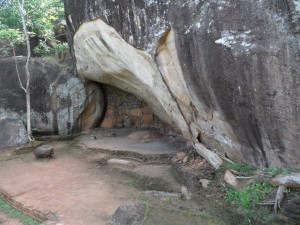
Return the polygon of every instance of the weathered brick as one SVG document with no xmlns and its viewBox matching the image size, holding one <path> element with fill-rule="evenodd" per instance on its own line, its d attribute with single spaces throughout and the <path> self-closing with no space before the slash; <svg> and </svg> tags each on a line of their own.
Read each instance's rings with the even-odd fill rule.
<svg viewBox="0 0 300 225">
<path fill-rule="evenodd" d="M 125 124 L 124 123 L 124 117 L 125 116 L 121 115 L 117 117 L 116 120 L 116 124 L 121 125 Z"/>
<path fill-rule="evenodd" d="M 109 105 L 108 104 L 107 109 L 115 110 L 116 107 L 113 105 Z"/>
<path fill-rule="evenodd" d="M 142 109 L 143 114 L 152 114 L 152 109 L 148 106 L 144 106 Z"/>
<path fill-rule="evenodd" d="M 104 118 L 104 119 L 101 124 L 101 127 L 106 128 L 113 128 L 115 124 L 114 123 L 114 119 L 110 118 Z"/>
<path fill-rule="evenodd" d="M 108 117 L 109 117 L 113 116 L 115 111 L 112 109 L 107 109 L 105 116 Z"/>
<path fill-rule="evenodd" d="M 153 115 L 151 114 L 146 114 L 148 115 L 143 115 L 142 120 L 142 124 L 145 125 L 151 125 L 153 122 Z"/>
<path fill-rule="evenodd" d="M 140 127 L 141 125 L 141 123 L 140 118 L 136 117 L 132 117 L 130 120 L 131 125 L 134 127 Z"/>
<path fill-rule="evenodd" d="M 138 117 L 142 116 L 142 109 L 140 108 L 134 108 L 136 109 L 131 109 L 130 111 L 130 115 L 133 116 Z"/>
</svg>

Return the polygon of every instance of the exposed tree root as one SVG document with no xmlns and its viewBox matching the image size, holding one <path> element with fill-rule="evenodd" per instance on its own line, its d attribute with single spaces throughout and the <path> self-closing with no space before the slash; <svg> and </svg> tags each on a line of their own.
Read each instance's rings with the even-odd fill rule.
<svg viewBox="0 0 300 225">
<path fill-rule="evenodd" d="M 300 173 L 291 173 L 293 174 L 285 175 L 279 175 L 273 178 L 267 178 L 263 176 L 261 176 L 259 177 L 261 181 L 263 181 L 275 186 L 278 186 L 278 188 L 275 199 L 274 207 L 274 211 L 277 212 L 277 210 L 281 208 L 281 204 L 284 198 L 284 192 L 286 188 L 300 188 Z"/>
<path fill-rule="evenodd" d="M 280 185 L 278 188 L 275 199 L 274 208 L 274 210 L 277 214 L 277 210 L 281 208 L 281 204 L 284 198 L 284 191 L 287 187 L 284 185 Z"/>
<path fill-rule="evenodd" d="M 281 203 L 283 202 L 284 196 L 284 191 L 288 188 L 300 188 L 300 173 L 294 173 L 287 175 L 279 175 L 273 178 L 268 177 L 266 174 L 257 174 L 253 176 L 243 176 L 244 174 L 243 173 L 232 170 L 227 170 L 226 174 L 224 178 L 227 183 L 236 188 L 242 188 L 248 185 L 257 181 L 268 183 L 274 186 L 278 186 L 278 189 L 276 194 L 275 201 L 271 203 L 274 205 L 274 211 L 277 212 L 281 207 Z M 239 179 L 249 179 L 248 182 L 244 183 L 244 184 L 239 181 Z M 270 205 L 271 202 L 267 202 L 267 204 L 262 203 L 261 205 Z M 231 176 L 228 178 L 229 174 Z"/>
</svg>

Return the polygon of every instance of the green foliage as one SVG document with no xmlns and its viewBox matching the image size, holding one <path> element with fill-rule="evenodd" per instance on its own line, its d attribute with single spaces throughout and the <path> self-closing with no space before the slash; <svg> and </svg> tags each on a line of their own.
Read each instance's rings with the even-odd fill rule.
<svg viewBox="0 0 300 225">
<path fill-rule="evenodd" d="M 69 49 L 68 43 L 59 43 L 54 46 L 55 50 L 59 53 L 67 53 Z"/>
<path fill-rule="evenodd" d="M 8 40 L 12 43 L 19 43 L 21 40 L 21 32 L 19 30 L 15 29 L 8 28 L 4 28 L 0 30 L 0 41 L 4 40 Z"/>
<path fill-rule="evenodd" d="M 33 32 L 39 36 L 45 39 L 54 39 L 54 23 L 59 21 L 64 18 L 64 8 L 62 0 L 26 0 L 24 4 L 25 13 L 28 32 Z M 12 51 L 12 47 L 20 43 L 24 39 L 21 31 L 23 31 L 20 15 L 18 8 L 18 0 L 0 0 L 0 48 L 1 54 L 5 56 L 10 54 Z M 52 49 L 42 42 L 32 50 L 39 56 L 43 56 L 49 54 Z M 63 51 L 64 46 L 59 46 Z"/>
<path fill-rule="evenodd" d="M 272 189 L 272 186 L 268 184 L 259 182 L 249 185 L 246 189 L 242 190 L 239 190 L 231 188 L 226 188 L 226 194 L 225 199 L 229 201 L 233 201 L 241 206 L 245 209 L 249 210 L 251 208 L 255 206 L 255 204 L 262 200 Z"/>
<path fill-rule="evenodd" d="M 249 173 L 254 171 L 256 169 L 253 166 L 245 164 L 237 163 L 226 163 L 225 166 L 226 169 L 235 170 L 240 172 L 244 172 Z"/>
<path fill-rule="evenodd" d="M 139 197 L 139 200 L 143 202 L 147 202 L 149 199 L 149 197 L 142 193 L 141 193 Z"/>
<path fill-rule="evenodd" d="M 8 28 L 4 26 L 2 27 L 4 28 L 0 29 L 0 42 L 2 47 L 0 47 L 0 51 L 2 55 L 6 56 L 10 54 L 11 49 L 14 45 L 19 44 L 22 40 L 23 36 L 21 32 L 19 30 L 15 29 Z"/>
<path fill-rule="evenodd" d="M 53 37 L 53 23 L 60 20 L 64 18 L 64 12 L 63 1 L 59 0 L 26 0 L 24 7 L 26 12 L 27 26 L 29 32 L 34 32 L 40 36 L 45 37 L 49 37 L 47 38 Z M 0 3 L 0 24 L 7 26 L 9 28 L 17 29 L 21 29 L 22 27 L 19 13 L 18 8 L 17 0 L 6 0 L 1 2 Z"/>
<path fill-rule="evenodd" d="M 17 210 L 8 204 L 4 201 L 0 199 L 0 211 L 2 211 L 8 214 L 12 217 L 19 219 L 24 225 L 38 225 L 42 223 L 39 221 L 29 216 L 24 214 L 18 210 Z"/>
<path fill-rule="evenodd" d="M 33 50 L 33 52 L 39 56 L 43 56 L 48 55 L 51 51 L 51 49 L 45 42 L 41 41 L 40 42 Z"/>
<path fill-rule="evenodd" d="M 263 172 L 267 173 L 270 177 L 275 177 L 277 175 L 281 174 L 285 174 L 285 175 L 290 173 L 292 172 L 287 169 L 281 168 L 269 167 L 271 168 L 267 168 L 263 169 Z"/>
</svg>

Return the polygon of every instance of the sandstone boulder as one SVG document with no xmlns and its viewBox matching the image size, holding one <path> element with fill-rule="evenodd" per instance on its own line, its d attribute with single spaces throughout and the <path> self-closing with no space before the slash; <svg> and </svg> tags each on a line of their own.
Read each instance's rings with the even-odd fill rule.
<svg viewBox="0 0 300 225">
<path fill-rule="evenodd" d="M 31 95 L 32 117 L 32 127 L 35 132 L 65 135 L 77 131 L 88 129 L 98 124 L 101 117 L 104 105 L 104 101 L 102 92 L 99 86 L 94 83 L 83 84 L 78 78 L 72 75 L 72 73 L 52 62 L 39 59 L 33 59 L 30 65 L 31 77 Z M 7 118 L 20 118 L 26 122 L 26 105 L 24 92 L 20 87 L 16 71 L 15 62 L 14 58 L 5 58 L 0 60 L 1 75 L 0 78 L 0 119 Z M 25 61 L 25 57 L 16 57 L 21 77 L 22 82 L 25 83 L 25 73 L 24 69 Z"/>
<path fill-rule="evenodd" d="M 14 147 L 20 145 L 25 144 L 28 142 L 27 131 L 22 120 L 12 119 L 3 119 L 1 120 L 0 121 L 0 150 L 4 148 Z"/>
<path fill-rule="evenodd" d="M 141 225 L 143 221 L 146 208 L 144 204 L 140 203 L 125 203 L 118 207 L 112 217 L 112 221 L 114 225 Z"/>
<path fill-rule="evenodd" d="M 217 168 L 221 162 L 218 155 L 259 166 L 297 166 L 300 159 L 299 145 L 300 141 L 299 109 L 300 101 L 299 81 L 300 71 L 299 22 L 300 18 L 299 1 L 230 0 L 190 1 L 183 0 L 165 1 L 156 0 L 143 1 L 135 0 L 111 1 L 101 0 L 87 3 L 79 0 L 65 0 L 67 22 L 72 38 L 71 43 L 79 75 L 86 79 L 112 85 L 135 95 L 144 100 L 163 121 L 180 130 L 187 140 L 212 164 Z M 200 142 L 208 148 L 201 148 Z"/>
<path fill-rule="evenodd" d="M 38 147 L 34 150 L 34 155 L 35 155 L 37 159 L 44 158 L 51 158 L 53 156 L 54 152 L 54 147 L 50 145 L 42 145 Z"/>
</svg>

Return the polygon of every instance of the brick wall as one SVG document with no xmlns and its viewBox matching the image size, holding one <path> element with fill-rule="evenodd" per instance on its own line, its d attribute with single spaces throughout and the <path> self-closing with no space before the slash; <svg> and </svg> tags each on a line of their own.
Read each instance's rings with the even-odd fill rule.
<svg viewBox="0 0 300 225">
<path fill-rule="evenodd" d="M 103 88 L 107 103 L 107 108 L 103 119 L 100 126 L 104 128 L 112 128 L 116 127 L 120 128 L 125 127 L 131 127 L 138 128 L 145 127 L 158 128 L 166 132 L 170 133 L 172 129 L 167 125 L 161 122 L 158 117 L 154 115 L 150 107 L 144 102 L 133 95 L 108 85 L 104 85 Z"/>
</svg>

